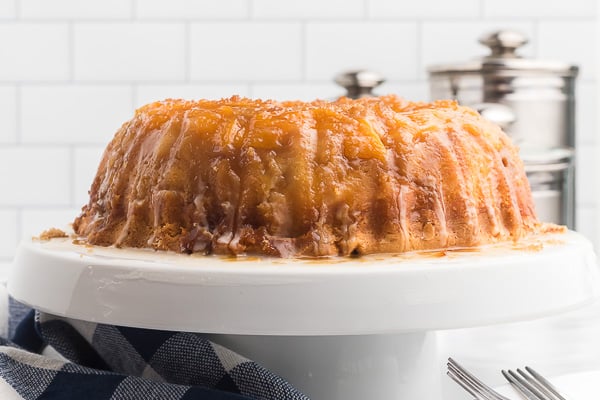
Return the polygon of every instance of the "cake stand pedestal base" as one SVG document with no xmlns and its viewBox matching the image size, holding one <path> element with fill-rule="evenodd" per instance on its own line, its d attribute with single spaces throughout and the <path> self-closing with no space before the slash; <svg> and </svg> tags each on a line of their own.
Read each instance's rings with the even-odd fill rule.
<svg viewBox="0 0 600 400">
<path fill-rule="evenodd" d="M 440 375 L 431 372 L 439 370 L 435 332 L 418 332 L 399 334 L 342 336 L 280 336 L 246 335 L 208 335 L 209 340 L 227 347 L 257 362 L 278 374 L 312 399 L 336 400 L 371 399 L 441 399 L 441 388 Z"/>
</svg>

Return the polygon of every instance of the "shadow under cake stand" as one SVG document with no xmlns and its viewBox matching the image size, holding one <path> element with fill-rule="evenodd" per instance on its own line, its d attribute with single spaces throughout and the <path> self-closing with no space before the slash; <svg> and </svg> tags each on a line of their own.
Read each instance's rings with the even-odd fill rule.
<svg viewBox="0 0 600 400">
<path fill-rule="evenodd" d="M 252 257 L 228 258 L 212 256 L 183 255 L 145 250 L 106 248 L 73 244 L 71 238 L 23 242 L 17 252 L 8 285 L 9 293 L 18 300 L 37 309 L 57 315 L 94 322 L 144 328 L 207 333 L 210 339 L 256 361 L 284 378 L 313 399 L 437 399 L 441 397 L 440 367 L 436 346 L 436 330 L 468 327 L 531 319 L 555 314 L 590 302 L 599 292 L 599 278 L 592 245 L 575 231 L 536 238 L 515 248 L 511 245 L 492 246 L 473 251 L 457 251 L 321 260 L 294 260 Z"/>
</svg>

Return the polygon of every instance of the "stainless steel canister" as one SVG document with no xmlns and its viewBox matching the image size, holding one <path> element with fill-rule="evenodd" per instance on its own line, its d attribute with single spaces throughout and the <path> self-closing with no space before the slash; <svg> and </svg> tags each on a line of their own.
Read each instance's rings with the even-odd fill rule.
<svg viewBox="0 0 600 400">
<path fill-rule="evenodd" d="M 432 99 L 457 99 L 461 104 L 473 106 L 501 104 L 509 108 L 514 115 L 514 122 L 505 128 L 507 132 L 521 148 L 538 148 L 575 147 L 575 79 L 578 73 L 578 67 L 567 63 L 524 58 L 518 54 L 518 49 L 527 43 L 527 38 L 519 33 L 511 31 L 497 31 L 480 37 L 480 42 L 491 50 L 487 56 L 466 62 L 432 66 L 428 68 L 430 84 L 430 91 Z"/>
<path fill-rule="evenodd" d="M 550 150 L 536 151 L 529 150 L 520 152 L 525 165 L 525 169 L 530 185 L 538 219 L 545 222 L 553 222 L 571 227 L 575 227 L 575 209 L 574 204 L 575 200 L 574 175 L 574 152 L 570 149 L 563 148 Z"/>
<path fill-rule="evenodd" d="M 432 66 L 428 68 L 431 98 L 436 99 L 454 98 L 462 104 L 474 107 L 484 116 L 501 126 L 521 149 L 521 153 L 531 187 L 539 218 L 546 221 L 567 225 L 571 229 L 575 229 L 575 184 L 573 151 L 576 141 L 575 116 L 575 82 L 579 67 L 567 63 L 524 58 L 518 54 L 518 49 L 527 43 L 527 38 L 518 32 L 508 31 L 496 31 L 481 37 L 479 42 L 490 49 L 489 55 L 466 62 Z"/>
<path fill-rule="evenodd" d="M 340 72 L 335 78 L 336 83 L 346 89 L 345 97 L 355 99 L 374 96 L 373 90 L 378 86 L 382 84 L 385 80 L 382 76 L 375 72 L 367 70 L 349 70 L 351 71 Z"/>
</svg>

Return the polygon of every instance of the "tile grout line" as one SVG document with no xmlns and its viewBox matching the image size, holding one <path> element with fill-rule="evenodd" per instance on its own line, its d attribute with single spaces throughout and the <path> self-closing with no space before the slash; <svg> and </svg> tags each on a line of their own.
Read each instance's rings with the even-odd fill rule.
<svg viewBox="0 0 600 400">
<path fill-rule="evenodd" d="M 75 158 L 76 148 L 75 150 L 76 145 L 68 145 L 69 155 L 69 168 L 70 166 L 69 175 L 69 207 L 74 207 L 76 202 L 75 183 L 76 179 L 76 175 L 75 170 L 76 172 Z"/>
<path fill-rule="evenodd" d="M 303 21 L 301 24 L 301 80 L 302 84 L 307 82 L 307 72 L 308 66 L 307 68 L 308 58 L 308 46 L 307 33 L 308 31 L 307 22 Z"/>
<path fill-rule="evenodd" d="M 75 82 L 75 25 L 73 21 L 68 21 L 68 49 L 69 55 L 68 53 L 69 61 L 69 83 Z"/>
<path fill-rule="evenodd" d="M 131 87 L 130 85 L 132 95 L 131 96 L 131 106 L 133 111 L 135 111 L 137 108 L 139 94 L 138 93 L 138 84 L 136 83 L 131 83 Z"/>
<path fill-rule="evenodd" d="M 199 22 L 207 24 L 234 23 L 250 23 L 277 24 L 306 21 L 324 23 L 333 23 L 388 22 L 404 23 L 419 20 L 444 23 L 459 22 L 487 22 L 508 21 L 521 22 L 530 20 L 535 17 L 551 22 L 596 22 L 596 18 L 589 15 L 572 15 L 568 16 L 556 15 L 550 15 L 541 17 L 530 15 L 486 15 L 485 8 L 481 3 L 479 15 L 469 16 L 430 16 L 417 14 L 412 16 L 398 15 L 377 15 L 373 16 L 370 12 L 368 0 L 366 0 L 362 15 L 339 17 L 325 16 L 303 17 L 288 16 L 274 17 L 254 17 L 249 13 L 243 17 L 190 17 L 154 17 L 140 18 L 135 14 L 129 16 L 109 17 L 81 17 L 77 18 L 65 17 L 38 18 L 34 17 L 21 17 L 20 7 L 16 9 L 17 18 L 0 18 L 0 22 L 9 24 L 22 22 L 24 23 L 53 24 L 66 23 L 70 21 L 77 21 L 77 23 L 102 24 L 129 24 L 133 23 L 148 24 L 181 24 L 185 22 Z"/>
<path fill-rule="evenodd" d="M 189 21 L 185 21 L 184 24 L 184 33 L 185 37 L 184 38 L 184 81 L 188 84 L 191 80 L 191 25 Z"/>
<path fill-rule="evenodd" d="M 131 0 L 130 16 L 130 20 L 133 22 L 137 20 L 137 0 Z"/>
<path fill-rule="evenodd" d="M 246 22 L 251 21 L 254 19 L 254 0 L 248 0 L 248 8 L 247 8 L 245 20 Z"/>
<path fill-rule="evenodd" d="M 194 84 L 221 85 L 242 84 L 247 82 L 247 79 L 230 80 L 214 79 L 203 78 L 186 82 L 181 79 L 176 79 L 168 80 L 163 79 L 147 80 L 92 80 L 86 79 L 73 81 L 73 85 L 92 86 L 122 86 L 126 87 L 133 83 L 145 85 L 179 85 L 187 83 Z M 313 85 L 318 85 L 330 83 L 328 79 L 319 78 L 304 81 L 300 79 L 277 79 L 273 80 L 263 79 L 254 79 L 251 81 L 260 84 L 279 84 L 290 85 L 307 83 Z M 69 82 L 57 80 L 0 80 L 0 86 L 24 85 L 35 86 L 62 86 Z M 427 77 L 419 77 L 415 78 L 396 78 L 387 80 L 388 83 L 405 84 L 418 84 L 427 82 Z M 598 80 L 588 77 L 578 78 L 578 84 L 596 84 Z"/>
<path fill-rule="evenodd" d="M 415 72 L 415 77 L 411 80 L 414 82 L 423 80 L 420 76 L 420 71 L 423 71 L 425 67 L 424 65 L 423 54 L 422 48 L 424 47 L 423 38 L 423 21 L 417 19 L 416 24 L 416 42 L 417 40 L 416 53 L 417 69 Z M 424 80 L 428 81 L 426 77 Z"/>
<path fill-rule="evenodd" d="M 15 232 L 16 237 L 18 242 L 20 242 L 23 237 L 23 206 L 18 206 L 17 208 L 16 206 L 17 222 Z"/>
<path fill-rule="evenodd" d="M 21 99 L 22 95 L 21 90 L 22 92 L 22 83 L 18 82 L 15 86 L 15 121 L 16 141 L 15 145 L 22 145 L 23 141 L 22 136 L 22 124 L 21 120 L 22 110 Z"/>
</svg>

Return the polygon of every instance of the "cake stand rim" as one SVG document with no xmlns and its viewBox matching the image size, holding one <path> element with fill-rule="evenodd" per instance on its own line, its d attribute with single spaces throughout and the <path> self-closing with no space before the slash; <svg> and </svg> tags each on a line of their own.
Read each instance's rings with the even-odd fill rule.
<svg viewBox="0 0 600 400">
<path fill-rule="evenodd" d="M 166 260 L 112 259 L 89 247 L 77 245 L 78 252 L 50 249 L 47 242 L 25 241 L 19 246 L 8 283 L 8 291 L 15 299 L 40 310 L 60 316 L 111 324 L 156 329 L 231 334 L 303 336 L 385 334 L 469 327 L 516 321 L 551 315 L 586 304 L 598 296 L 600 281 L 591 244 L 580 234 L 568 232 L 560 236 L 562 243 L 545 244 L 541 251 L 512 250 L 505 254 L 462 253 L 440 258 L 377 260 L 375 266 L 356 260 L 324 265 L 305 265 L 314 261 L 289 261 L 278 259 L 275 265 L 251 267 L 244 264 L 252 261 L 225 261 L 217 266 L 168 265 L 182 255 L 167 255 Z M 517 282 L 524 277 L 532 282 L 538 278 L 541 288 Z M 518 310 L 516 303 L 526 300 L 534 302 Z M 504 288 L 494 288 L 491 279 L 496 279 Z M 168 301 L 178 313 L 168 313 Z M 496 301 L 508 302 L 503 308 L 495 305 Z M 449 316 L 453 309 L 457 313 L 454 319 Z M 561 267 L 560 263 L 571 263 L 569 267 Z"/>
</svg>

